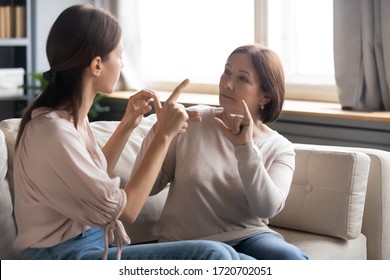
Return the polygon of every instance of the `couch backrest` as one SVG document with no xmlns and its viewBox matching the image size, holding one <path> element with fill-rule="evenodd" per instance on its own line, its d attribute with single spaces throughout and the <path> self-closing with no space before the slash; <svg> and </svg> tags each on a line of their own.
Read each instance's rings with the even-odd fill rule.
<svg viewBox="0 0 390 280">
<path fill-rule="evenodd" d="M 123 223 L 131 239 L 132 244 L 139 243 L 157 241 L 160 228 L 160 224 L 159 224 L 161 212 L 167 196 L 167 189 L 158 194 L 148 198 L 144 206 L 136 220 L 133 224 L 130 224 L 125 221 Z M 156 121 L 156 116 L 153 114 L 144 119 L 133 132 L 127 143 L 121 156 L 118 161 L 113 173 L 114 176 L 118 176 L 121 180 L 121 188 L 129 181 L 132 168 L 137 154 L 141 146 L 143 139 Z M 92 122 L 91 127 L 97 142 L 100 147 L 103 147 L 119 123 L 116 121 L 101 121 L 97 122 Z"/>
<path fill-rule="evenodd" d="M 8 164 L 8 155 L 7 148 L 4 134 L 0 129 L 0 259 L 4 260 L 7 259 L 18 259 L 18 254 L 13 248 L 13 242 L 16 236 L 16 227 L 13 215 L 13 206 L 9 182 L 7 178 Z"/>
</svg>

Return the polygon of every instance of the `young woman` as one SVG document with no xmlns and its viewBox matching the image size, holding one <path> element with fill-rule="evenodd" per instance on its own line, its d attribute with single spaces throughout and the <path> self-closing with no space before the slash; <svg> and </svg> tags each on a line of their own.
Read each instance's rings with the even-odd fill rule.
<svg viewBox="0 0 390 280">
<path fill-rule="evenodd" d="M 267 226 L 269 218 L 273 217 L 283 209 L 289 190 L 295 166 L 295 155 L 292 143 L 265 124 L 277 119 L 281 112 L 285 94 L 283 69 L 278 56 L 272 51 L 258 45 L 250 45 L 237 48 L 229 57 L 219 83 L 219 99 L 221 108 L 205 107 L 195 107 L 191 109 L 199 112 L 202 119 L 201 123 L 190 123 L 185 134 L 179 135 L 172 142 L 155 185 L 152 193 L 157 193 L 170 183 L 169 194 L 162 213 L 160 241 L 198 239 L 222 241 L 233 246 L 237 251 L 251 256 L 257 259 L 308 259 L 299 249 L 286 242 L 282 237 Z M 145 139 L 135 165 L 144 158 L 144 154 L 156 135 L 152 129 Z"/>
<path fill-rule="evenodd" d="M 179 85 L 163 107 L 157 102 L 160 119 L 153 140 L 145 153 L 145 157 L 124 189 L 119 189 L 119 179 L 110 176 L 132 131 L 140 122 L 143 114 L 152 109 L 147 103 L 152 99 L 159 101 L 154 93 L 147 90 L 141 91 L 130 98 L 123 118 L 118 127 L 102 150 L 96 144 L 88 122 L 87 114 L 97 92 L 111 93 L 118 79 L 122 65 L 121 58 L 122 49 L 121 30 L 116 20 L 109 14 L 91 6 L 77 5 L 68 8 L 61 13 L 50 30 L 47 42 L 47 55 L 51 70 L 43 74 L 50 83 L 24 113 L 17 139 L 14 166 L 15 188 L 15 215 L 18 231 L 15 245 L 25 259 L 98 259 L 102 258 L 143 259 L 239 259 L 239 255 L 232 248 L 221 243 L 192 241 L 161 244 L 122 246 L 131 242 L 121 223 L 122 219 L 135 220 L 150 192 L 171 141 L 178 133 L 185 133 L 189 116 L 183 108 L 175 102 L 188 79 Z M 108 247 L 116 232 L 117 247 Z"/>
</svg>

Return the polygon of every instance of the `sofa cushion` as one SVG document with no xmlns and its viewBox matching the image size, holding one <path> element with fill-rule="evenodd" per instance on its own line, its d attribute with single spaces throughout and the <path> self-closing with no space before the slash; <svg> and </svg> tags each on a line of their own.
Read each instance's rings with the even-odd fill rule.
<svg viewBox="0 0 390 280">
<path fill-rule="evenodd" d="M 0 259 L 17 259 L 17 254 L 13 247 L 13 242 L 16 236 L 16 228 L 13 216 L 13 207 L 11 195 L 8 180 L 6 176 L 8 168 L 7 161 L 8 156 L 5 140 L 5 136 L 0 129 Z"/>
<path fill-rule="evenodd" d="M 132 243 L 139 243 L 157 241 L 160 227 L 159 221 L 162 209 L 166 199 L 167 193 L 167 189 L 158 194 L 148 198 L 144 206 L 136 220 L 133 224 L 130 224 L 125 221 L 123 223 L 131 239 Z M 133 131 L 113 172 L 113 176 L 119 176 L 121 183 L 121 187 L 125 186 L 129 180 L 135 159 L 144 138 L 157 119 L 155 115 L 150 115 L 142 120 L 139 126 Z M 116 121 L 99 121 L 91 123 L 91 127 L 97 142 L 100 147 L 103 147 L 118 125 L 120 123 Z"/>
<path fill-rule="evenodd" d="M 13 176 L 13 163 L 14 155 L 15 143 L 18 131 L 20 120 L 19 118 L 13 118 L 15 119 L 10 119 L 4 120 L 0 122 L 0 129 L 4 133 L 6 145 L 7 145 L 8 159 L 8 165 L 7 178 L 9 182 L 11 194 L 13 198 L 14 191 L 13 186 L 14 186 L 13 181 L 14 183 Z"/>
<path fill-rule="evenodd" d="M 290 192 L 284 209 L 276 216 L 269 221 L 271 225 L 341 238 L 347 240 L 358 238 L 361 231 L 370 160 L 366 154 L 354 151 L 322 149 L 318 147 L 295 144 L 296 158 L 296 166 Z"/>
<path fill-rule="evenodd" d="M 139 126 L 134 129 L 114 170 L 113 175 L 120 177 L 121 181 L 121 187 L 124 187 L 130 179 L 131 169 L 134 163 L 137 154 L 141 146 L 143 140 L 146 135 L 151 127 L 152 127 L 156 120 L 155 115 L 150 115 L 149 117 L 143 118 Z M 97 121 L 90 123 L 92 131 L 95 137 L 97 144 L 102 148 L 108 140 L 117 127 L 120 121 Z"/>
</svg>

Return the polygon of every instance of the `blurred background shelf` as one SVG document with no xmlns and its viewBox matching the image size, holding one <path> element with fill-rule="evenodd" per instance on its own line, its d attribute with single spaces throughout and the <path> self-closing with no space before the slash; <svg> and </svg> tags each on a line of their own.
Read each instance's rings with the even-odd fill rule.
<svg viewBox="0 0 390 280">
<path fill-rule="evenodd" d="M 24 68 L 23 84 L 28 84 L 32 82 L 28 74 L 32 72 L 32 35 L 31 37 L 32 22 L 31 18 L 32 4 L 32 0 L 0 0 L 0 68 Z M 31 99 L 31 94 L 28 89 L 24 89 L 24 95 L 11 97 L 7 95 L 4 96 L 4 89 L 0 89 L 0 120 L 15 117 L 19 117 L 21 111 L 28 103 Z M 8 83 L 5 80 L 0 83 L 1 84 Z M 0 79 L 6 79 L 5 77 L 0 77 Z"/>
</svg>

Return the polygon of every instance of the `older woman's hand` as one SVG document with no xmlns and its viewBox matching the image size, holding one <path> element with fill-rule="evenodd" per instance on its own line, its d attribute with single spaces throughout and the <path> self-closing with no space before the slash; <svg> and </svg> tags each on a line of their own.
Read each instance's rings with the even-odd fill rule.
<svg viewBox="0 0 390 280">
<path fill-rule="evenodd" d="M 235 146 L 249 144 L 253 139 L 253 120 L 245 101 L 242 101 L 241 105 L 242 109 L 242 115 L 232 114 L 228 114 L 224 115 L 225 121 L 220 118 L 216 117 L 214 118 L 217 126 L 226 138 Z"/>
</svg>

